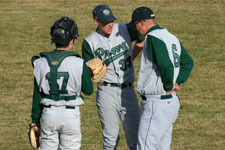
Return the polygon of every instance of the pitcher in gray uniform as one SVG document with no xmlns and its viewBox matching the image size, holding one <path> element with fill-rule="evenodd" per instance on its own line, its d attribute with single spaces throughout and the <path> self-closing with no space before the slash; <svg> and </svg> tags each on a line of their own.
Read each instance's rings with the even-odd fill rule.
<svg viewBox="0 0 225 150">
<path fill-rule="evenodd" d="M 33 57 L 32 62 L 34 69 L 34 91 L 33 95 L 32 118 L 32 125 L 40 124 L 40 136 L 39 140 L 40 144 L 40 150 L 56 150 L 59 145 L 61 149 L 72 150 L 80 150 L 81 144 L 81 132 L 80 113 L 79 106 L 84 103 L 80 92 L 82 92 L 87 95 L 91 95 L 93 91 L 93 85 L 91 79 L 91 74 L 84 61 L 78 54 L 72 51 L 75 41 L 78 37 L 78 29 L 75 21 L 68 17 L 62 17 L 54 23 L 51 29 L 52 42 L 56 44 L 56 49 L 50 52 L 40 52 L 41 58 Z"/>
<path fill-rule="evenodd" d="M 157 25 L 155 20 L 155 16 L 151 9 L 146 7 L 140 7 L 135 9 L 132 15 L 132 21 L 140 34 L 145 37 L 145 45 L 142 54 L 140 67 L 137 88 L 138 93 L 142 96 L 141 109 L 141 113 L 138 138 L 138 143 L 137 150 L 169 150 L 171 144 L 173 124 L 177 117 L 180 104 L 178 96 L 176 94 L 176 90 L 180 90 L 180 84 L 185 82 L 188 78 L 194 64 L 192 59 L 188 53 L 178 39 L 166 29 L 164 29 Z"/>
<path fill-rule="evenodd" d="M 137 140 L 137 136 L 139 120 L 139 107 L 137 98 L 134 89 L 133 85 L 134 79 L 134 68 L 132 60 L 135 58 L 138 53 L 142 49 L 141 45 L 144 38 L 140 36 L 134 27 L 133 23 L 127 24 L 120 24 L 114 23 L 115 18 L 112 12 L 108 6 L 104 5 L 99 5 L 94 8 L 93 12 L 93 16 L 94 22 L 97 25 L 97 29 L 87 37 L 84 40 L 82 46 L 82 57 L 87 61 L 96 57 L 97 57 L 104 61 L 107 67 L 107 72 L 103 78 L 99 81 L 98 86 L 96 97 L 96 102 L 98 109 L 99 118 L 102 126 L 103 144 L 103 150 L 115 150 L 119 142 L 119 132 L 120 120 L 122 121 L 122 125 L 124 130 L 128 146 L 130 150 L 136 150 Z M 132 51 L 132 41 L 137 41 Z"/>
</svg>

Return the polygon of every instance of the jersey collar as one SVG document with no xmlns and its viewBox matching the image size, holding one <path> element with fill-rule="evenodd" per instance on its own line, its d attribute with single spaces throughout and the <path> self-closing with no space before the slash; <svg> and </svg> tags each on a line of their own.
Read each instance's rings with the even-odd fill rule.
<svg viewBox="0 0 225 150">
<path fill-rule="evenodd" d="M 78 53 L 73 51 L 62 50 L 54 49 L 53 52 L 58 54 L 67 53 L 73 53 L 80 57 Z"/>
<path fill-rule="evenodd" d="M 97 31 L 95 32 L 102 36 L 106 38 L 109 38 L 111 34 L 105 35 L 106 36 L 101 35 L 98 31 L 98 27 L 95 31 Z"/>
<path fill-rule="evenodd" d="M 145 36 L 146 35 L 150 32 L 157 29 L 163 29 L 158 25 L 156 25 L 152 27 L 146 32 Z"/>
</svg>

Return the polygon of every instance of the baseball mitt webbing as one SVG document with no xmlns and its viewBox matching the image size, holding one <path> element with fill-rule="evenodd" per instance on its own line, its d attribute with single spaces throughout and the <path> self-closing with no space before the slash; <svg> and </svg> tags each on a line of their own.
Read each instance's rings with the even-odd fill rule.
<svg viewBox="0 0 225 150">
<path fill-rule="evenodd" d="M 93 58 L 95 59 L 92 59 L 87 62 L 86 61 L 86 65 L 91 69 L 93 75 L 92 80 L 93 82 L 97 82 L 105 75 L 107 68 L 106 70 L 106 66 L 101 59 L 97 58 Z"/>
<path fill-rule="evenodd" d="M 40 129 L 38 126 L 31 126 L 31 123 L 29 126 L 28 135 L 30 144 L 33 149 L 37 149 L 39 147 L 39 143 Z"/>
</svg>

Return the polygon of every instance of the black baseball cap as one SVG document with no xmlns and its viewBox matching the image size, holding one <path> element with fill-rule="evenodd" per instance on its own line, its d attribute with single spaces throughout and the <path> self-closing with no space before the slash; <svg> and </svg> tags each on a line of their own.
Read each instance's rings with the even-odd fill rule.
<svg viewBox="0 0 225 150">
<path fill-rule="evenodd" d="M 99 5 L 95 7 L 93 11 L 93 18 L 98 20 L 100 22 L 104 24 L 107 24 L 114 21 L 115 19 L 116 21 L 116 19 L 113 14 L 110 8 L 106 5 Z"/>
<path fill-rule="evenodd" d="M 147 7 L 142 6 L 137 8 L 133 11 L 132 18 L 132 22 L 135 22 L 148 19 L 152 19 L 155 18 L 155 15 L 151 9 Z"/>
</svg>

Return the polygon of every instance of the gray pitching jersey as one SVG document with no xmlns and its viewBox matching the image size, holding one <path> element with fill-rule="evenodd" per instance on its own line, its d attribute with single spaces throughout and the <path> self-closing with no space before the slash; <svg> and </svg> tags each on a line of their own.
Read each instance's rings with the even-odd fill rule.
<svg viewBox="0 0 225 150">
<path fill-rule="evenodd" d="M 86 38 L 85 39 L 89 45 L 91 49 L 94 56 L 94 57 L 98 57 L 104 61 L 104 62 L 107 66 L 107 71 L 106 75 L 101 80 L 110 83 L 122 83 L 133 82 L 134 80 L 134 71 L 132 59 L 132 52 L 131 39 L 128 32 L 126 25 L 127 24 L 117 24 L 115 23 L 111 34 L 109 37 L 105 37 L 96 32 L 96 31 L 91 34 Z"/>
</svg>

